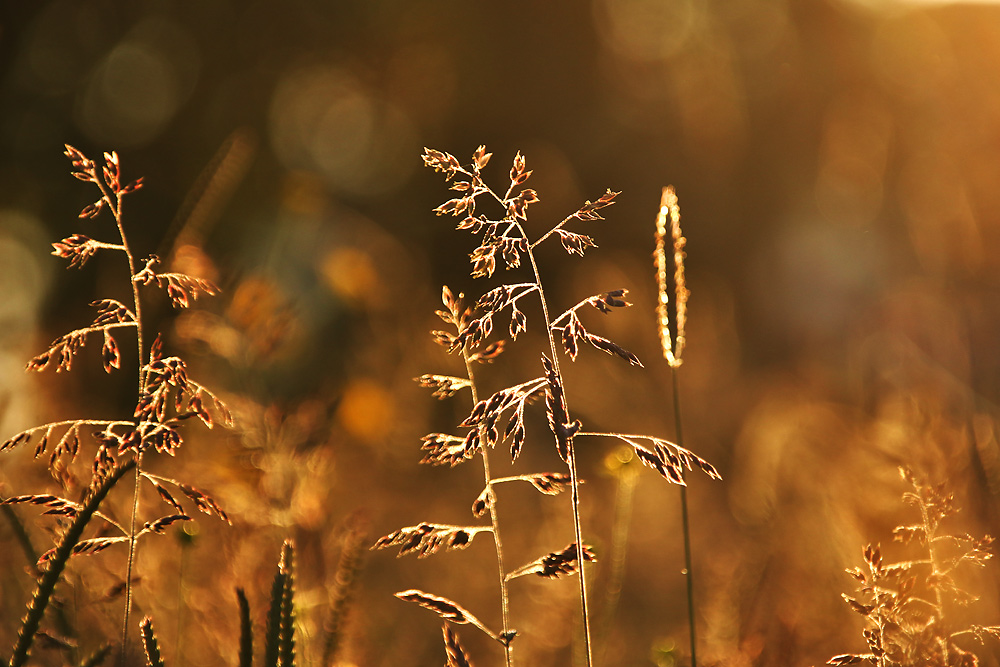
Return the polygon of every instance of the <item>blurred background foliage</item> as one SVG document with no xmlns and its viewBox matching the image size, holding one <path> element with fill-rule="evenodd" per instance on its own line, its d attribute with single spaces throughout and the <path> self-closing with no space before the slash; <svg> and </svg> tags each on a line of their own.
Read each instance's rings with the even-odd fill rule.
<svg viewBox="0 0 1000 667">
<path fill-rule="evenodd" d="M 61 146 L 120 151 L 127 180 L 143 175 L 147 188 L 127 202 L 126 224 L 140 255 L 156 252 L 172 266 L 218 281 L 224 294 L 174 318 L 166 300 L 151 294 L 155 325 L 203 381 L 223 391 L 241 419 L 234 433 L 193 434 L 177 458 L 154 466 L 214 494 L 236 520 L 232 529 L 202 517 L 195 529 L 140 548 L 138 607 L 159 617 L 163 645 L 173 664 L 214 665 L 234 657 L 237 632 L 235 585 L 247 586 L 259 611 L 283 537 L 298 542 L 302 646 L 319 633 L 345 538 L 365 529 L 369 539 L 423 521 L 466 523 L 482 480 L 474 462 L 453 470 L 418 467 L 420 436 L 458 423 L 467 407 L 461 398 L 438 404 L 410 380 L 419 374 L 462 370 L 429 339 L 442 283 L 475 297 L 488 287 L 467 277 L 471 239 L 429 211 L 447 197 L 439 178 L 419 165 L 424 145 L 467 158 L 481 142 L 496 154 L 486 178 L 502 186 L 509 158 L 523 150 L 542 200 L 531 212 L 539 231 L 610 188 L 623 191 L 605 221 L 587 228 L 601 247 L 580 260 L 542 249 L 543 277 L 563 307 L 596 292 L 627 286 L 636 307 L 593 325 L 647 363 L 639 370 L 586 351 L 569 371 L 570 400 L 587 427 L 673 435 L 668 368 L 658 360 L 651 260 L 653 221 L 662 184 L 676 185 L 684 217 L 691 299 L 686 362 L 680 371 L 688 445 L 721 468 L 723 483 L 694 479 L 691 490 L 703 656 L 708 665 L 808 665 L 863 647 L 860 619 L 839 598 L 866 542 L 890 542 L 891 527 L 915 518 L 900 502 L 899 464 L 951 485 L 964 509 L 954 530 L 998 533 L 1000 353 L 1000 6 L 846 0 L 613 0 L 485 3 L 309 0 L 89 1 L 4 2 L 0 11 L 0 422 L 4 436 L 45 420 L 128 411 L 134 386 L 81 359 L 69 376 L 26 376 L 22 365 L 50 339 L 92 317 L 85 303 L 123 290 L 122 267 L 104 257 L 71 274 L 46 253 L 47 243 L 78 231 L 98 237 L 107 220 L 73 221 L 92 193 L 69 176 Z M 686 631 L 677 492 L 601 443 L 583 456 L 586 529 L 600 553 L 593 593 L 607 665 L 684 664 Z M 367 555 L 339 657 L 343 665 L 429 665 L 443 660 L 437 619 L 391 596 L 411 586 L 453 598 L 494 626 L 499 615 L 492 553 L 486 543 L 423 561 Z M 527 665 L 571 664 L 575 614 L 573 582 L 522 582 L 512 592 L 518 654 Z M 122 555 L 110 551 L 76 564 L 63 602 L 76 613 L 81 650 L 115 634 Z M 568 501 L 502 489 L 501 506 L 512 563 L 526 562 L 571 541 Z M 0 646 L 9 645 L 30 585 L 21 553 L 0 548 Z M 527 337 L 481 374 L 486 392 L 536 374 L 538 338 Z M 53 486 L 45 467 L 22 451 L 2 457 L 0 491 L 8 496 Z M 539 415 L 514 473 L 560 469 Z M 981 623 L 1000 622 L 997 573 L 988 569 L 968 585 L 984 599 L 969 612 Z M 467 630 L 462 636 L 478 664 L 496 664 L 499 650 Z M 613 574 L 629 493 L 634 493 L 619 595 Z M 22 511 L 38 547 L 46 544 L 52 523 Z M 995 666 L 996 644 L 979 651 Z M 60 665 L 56 649 L 39 658 Z"/>
</svg>

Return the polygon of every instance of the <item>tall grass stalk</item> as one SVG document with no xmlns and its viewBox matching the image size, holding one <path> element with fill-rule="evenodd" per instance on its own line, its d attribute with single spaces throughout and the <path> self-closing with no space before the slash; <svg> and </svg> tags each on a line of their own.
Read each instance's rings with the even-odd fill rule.
<svg viewBox="0 0 1000 667">
<path fill-rule="evenodd" d="M 132 297 L 131 307 L 111 298 L 93 302 L 99 313 L 91 324 L 57 337 L 46 351 L 29 360 L 26 370 L 41 371 L 47 368 L 70 371 L 74 359 L 92 335 L 103 337 L 101 352 L 103 368 L 108 374 L 121 366 L 120 350 L 115 338 L 123 329 L 134 330 L 137 344 L 137 398 L 131 418 L 114 420 L 74 419 L 51 422 L 22 431 L 0 445 L 0 452 L 34 441 L 34 457 L 47 454 L 53 472 L 72 463 L 80 452 L 83 441 L 91 437 L 99 444 L 93 460 L 91 479 L 81 502 L 46 494 L 21 495 L 0 501 L 5 504 L 24 503 L 48 507 L 46 513 L 71 519 L 54 546 L 36 561 L 41 575 L 28 607 L 10 663 L 14 667 L 25 663 L 45 612 L 70 556 L 97 553 L 115 545 L 128 542 L 128 557 L 125 576 L 125 603 L 121 632 L 120 660 L 126 660 L 137 539 L 148 534 L 163 534 L 170 525 L 191 519 L 166 487 L 173 486 L 201 510 L 228 521 L 228 516 L 212 498 L 190 485 L 145 473 L 141 463 L 146 452 L 173 454 L 182 445 L 181 423 L 193 417 L 211 428 L 218 418 L 230 426 L 232 422 L 228 408 L 208 389 L 188 377 L 185 362 L 177 356 L 163 357 L 159 339 L 146 349 L 139 285 L 163 288 L 174 307 L 184 308 L 201 295 L 218 292 L 212 283 L 180 273 L 160 273 L 154 269 L 160 260 L 151 255 L 139 270 L 123 224 L 123 198 L 142 188 L 142 179 L 123 185 L 118 154 L 105 152 L 100 164 L 67 144 L 65 154 L 72 162 L 74 178 L 97 187 L 101 196 L 78 213 L 80 219 L 94 219 L 107 209 L 115 220 L 119 242 L 108 244 L 77 232 L 53 244 L 53 254 L 69 261 L 69 267 L 83 267 L 92 256 L 105 251 L 121 252 L 126 256 Z M 99 510 L 112 488 L 134 467 L 136 473 L 130 522 L 127 529 Z M 139 485 L 143 478 L 155 486 L 162 500 L 171 507 L 171 513 L 138 526 Z M 96 515 L 123 535 L 83 539 L 84 530 Z"/>
<path fill-rule="evenodd" d="M 568 254 L 581 255 L 596 242 L 589 236 L 566 229 L 568 225 L 604 220 L 598 211 L 612 204 L 618 193 L 609 190 L 594 202 L 590 201 L 534 239 L 527 222 L 528 207 L 540 199 L 531 188 L 517 189 L 532 175 L 519 152 L 510 171 L 510 185 L 502 195 L 484 183 L 481 172 L 492 156 L 480 145 L 467 168 L 450 154 L 426 148 L 424 164 L 445 173 L 453 191 L 464 193 L 434 209 L 438 215 L 464 216 L 457 228 L 480 235 L 480 245 L 470 254 L 473 278 L 492 277 L 499 265 L 518 270 L 526 257 L 532 277 L 526 282 L 503 284 L 484 293 L 472 308 L 464 309 L 447 287 L 442 291 L 446 311 L 437 311 L 444 321 L 456 326 L 456 333 L 432 331 L 437 342 L 452 352 L 462 351 L 468 377 L 425 375 L 416 380 L 443 399 L 470 388 L 475 407 L 459 426 L 469 430 L 462 436 L 434 433 L 424 437 L 425 463 L 453 466 L 482 453 L 486 487 L 473 504 L 473 516 L 482 517 L 490 510 L 490 525 L 459 526 L 425 523 L 400 529 L 379 539 L 373 548 L 398 546 L 400 555 L 412 553 L 425 557 L 443 550 L 466 549 L 478 533 L 493 533 L 501 582 L 503 630 L 497 634 L 456 602 L 412 588 L 395 595 L 434 611 L 450 623 L 473 625 L 504 646 L 507 666 L 513 663 L 510 645 L 516 634 L 509 624 L 507 582 L 529 574 L 549 578 L 578 575 L 582 641 L 578 646 L 587 667 L 594 665 L 585 562 L 597 560 L 593 550 L 584 542 L 580 504 L 580 479 L 575 444 L 579 437 L 615 438 L 628 444 L 637 458 L 672 483 L 683 484 L 682 469 L 697 467 L 715 479 L 719 475 L 711 464 L 674 443 L 653 436 L 583 432 L 581 420 L 571 417 L 560 355 L 575 361 L 582 342 L 641 367 L 638 357 L 611 341 L 587 331 L 578 313 L 591 307 L 604 314 L 630 305 L 624 298 L 628 290 L 617 289 L 585 298 L 553 318 L 535 254 L 536 246 L 555 236 Z M 539 492 L 553 496 L 569 487 L 571 498 L 574 542 L 509 572 L 504 565 L 496 505 L 495 485 L 508 482 L 528 482 Z M 481 400 L 475 384 L 471 361 L 489 362 L 504 352 L 506 340 L 487 342 L 494 331 L 494 320 L 510 315 L 509 336 L 512 341 L 527 328 L 527 319 L 517 302 L 529 295 L 538 299 L 546 332 L 547 350 L 540 355 L 543 375 L 500 390 Z M 487 450 L 509 442 L 512 462 L 516 461 L 526 441 L 525 407 L 544 395 L 549 429 L 569 474 L 550 472 L 492 478 Z M 456 634 L 446 626 L 444 634 L 449 667 L 467 664 Z M 504 213 L 498 220 L 476 213 L 478 197 L 495 202 Z"/>
<path fill-rule="evenodd" d="M 480 446 L 480 453 L 482 458 L 485 483 L 488 496 L 489 512 L 497 562 L 499 586 L 501 596 L 502 636 L 509 637 L 511 632 L 510 623 L 509 597 L 501 536 L 500 532 L 497 496 L 494 487 L 494 480 L 491 474 L 488 447 Z M 469 382 L 473 407 L 479 403 L 479 397 L 473 369 L 473 363 L 468 350 L 463 347 L 462 354 Z M 503 642 L 505 662 L 506 667 L 513 667 L 512 645 L 510 641 Z"/>
<path fill-rule="evenodd" d="M 690 533 L 690 525 L 686 485 L 679 485 L 684 552 L 687 608 L 689 621 L 689 638 L 692 667 L 697 667 L 697 638 L 693 563 Z M 678 445 L 684 447 L 683 431 L 681 414 L 678 370 L 675 366 L 672 371 L 673 387 L 673 404 L 674 408 L 676 440 Z"/>
<path fill-rule="evenodd" d="M 679 377 L 679 370 L 686 341 L 685 333 L 687 304 L 689 293 L 686 287 L 684 264 L 686 239 L 682 235 L 680 225 L 680 209 L 674 189 L 669 186 L 662 189 L 660 206 L 656 221 L 655 246 L 655 257 L 658 299 L 657 308 L 658 329 L 663 357 L 671 368 L 674 419 L 677 445 L 684 446 Z M 690 650 L 692 667 L 697 667 L 697 640 L 693 564 L 691 548 L 690 525 L 686 484 L 683 480 L 685 472 L 681 470 L 682 481 L 679 485 L 684 551 Z M 670 245 L 672 250 L 675 331 L 671 333 L 669 309 L 667 241 L 668 237 L 667 224 L 668 220 Z"/>
</svg>

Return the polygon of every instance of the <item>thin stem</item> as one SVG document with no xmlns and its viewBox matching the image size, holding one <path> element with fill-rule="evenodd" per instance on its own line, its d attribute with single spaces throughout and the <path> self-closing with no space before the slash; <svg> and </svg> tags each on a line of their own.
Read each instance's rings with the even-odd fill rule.
<svg viewBox="0 0 1000 667">
<path fill-rule="evenodd" d="M 918 491 L 918 503 L 921 515 L 932 573 L 930 578 L 936 578 L 943 573 L 939 566 L 939 562 L 937 551 L 935 547 L 937 526 L 936 522 L 932 523 L 924 497 Z M 944 618 L 943 596 L 940 586 L 934 586 L 937 620 L 943 624 Z M 947 664 L 949 651 L 948 642 L 943 642 L 944 658 Z"/>
<path fill-rule="evenodd" d="M 687 588 L 687 602 L 689 621 L 689 635 L 692 667 L 697 667 L 697 649 L 694 584 L 693 583 L 693 561 L 691 551 L 691 544 L 686 485 L 680 485 L 680 493 L 685 564 L 685 573 Z M 673 391 L 673 401 L 677 444 L 683 448 L 683 437 L 679 385 L 679 371 L 678 367 L 672 367 Z M 680 468 L 679 472 L 683 479 L 685 471 Z"/>
<path fill-rule="evenodd" d="M 129 272 L 129 279 L 132 289 L 136 329 L 138 380 L 138 397 L 142 394 L 145 388 L 145 377 L 144 348 L 141 305 L 138 285 L 134 279 L 136 274 L 134 257 L 129 245 L 123 224 L 122 192 L 109 193 L 107 184 L 95 174 L 94 179 L 101 191 L 105 201 L 113 213 L 122 243 L 121 247 L 127 259 Z M 142 453 L 138 450 L 135 456 L 135 479 L 129 536 L 129 549 L 125 581 L 125 605 L 123 617 L 120 659 L 124 663 L 127 648 L 129 619 L 132 602 L 132 572 L 135 560 L 136 542 L 136 531 L 142 463 Z"/>
<path fill-rule="evenodd" d="M 122 629 L 122 637 L 120 658 L 123 665 L 127 649 L 128 633 L 128 625 L 132 601 L 132 572 L 134 564 L 137 541 L 136 524 L 137 520 L 141 473 L 142 454 L 138 453 L 135 457 L 136 465 L 135 483 L 133 490 L 133 499 L 130 522 L 129 537 L 129 549 L 126 572 L 125 585 L 125 605 Z"/>
<path fill-rule="evenodd" d="M 582 530 L 579 507 L 579 482 L 573 437 L 568 437 L 567 442 L 568 465 L 570 474 L 575 538 L 579 560 L 579 584 L 581 603 L 581 618 L 583 626 L 584 646 L 587 667 L 592 667 L 593 663 L 591 644 L 585 571 L 584 567 Z M 533 251 L 533 246 L 529 245 L 527 255 L 530 261 L 536 282 L 552 358 L 553 368 L 561 384 L 565 386 L 562 377 L 557 350 L 551 328 L 551 321 L 537 263 Z M 569 406 L 564 394 L 564 400 L 567 418 L 569 420 Z M 519 226 L 523 235 L 524 230 Z"/>
<path fill-rule="evenodd" d="M 495 544 L 501 597 L 503 640 L 506 667 L 512 667 L 513 663 L 512 650 L 510 644 L 509 605 L 509 599 L 503 553 L 502 543 L 499 530 L 499 520 L 496 496 L 491 475 L 487 447 L 481 446 L 481 450 L 486 488 L 488 496 L 489 510 L 492 528 L 492 533 Z M 462 354 L 470 384 L 473 406 L 477 405 L 479 401 L 472 363 L 465 347 L 462 347 Z"/>
</svg>

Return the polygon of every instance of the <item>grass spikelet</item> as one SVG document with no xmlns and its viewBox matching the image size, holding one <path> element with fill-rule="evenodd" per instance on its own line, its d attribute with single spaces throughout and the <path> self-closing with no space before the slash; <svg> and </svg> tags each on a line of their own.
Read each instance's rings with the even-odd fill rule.
<svg viewBox="0 0 1000 667">
<path fill-rule="evenodd" d="M 424 523 L 403 528 L 379 539 L 371 549 L 378 549 L 399 546 L 398 557 L 415 552 L 421 559 L 443 550 L 460 550 L 468 547 L 477 534 L 484 532 L 491 532 L 492 528 L 471 526 L 458 526 Z"/>
<path fill-rule="evenodd" d="M 470 624 L 478 628 L 493 639 L 504 644 L 509 643 L 509 638 L 499 636 L 487 628 L 484 623 L 470 612 L 450 599 L 434 595 L 415 589 L 410 589 L 405 591 L 398 592 L 394 595 L 404 601 L 413 602 L 434 612 L 448 621 L 458 624 Z"/>
<path fill-rule="evenodd" d="M 550 553 L 527 564 L 510 573 L 506 578 L 511 579 L 531 574 L 546 578 L 554 579 L 573 574 L 579 570 L 579 557 L 576 543 L 572 543 L 562 550 Z M 583 556 L 582 560 L 586 562 L 597 562 L 596 555 L 589 546 L 584 545 L 582 552 Z"/>
<path fill-rule="evenodd" d="M 472 664 L 467 653 L 461 645 L 457 634 L 448 623 L 444 623 L 442 629 L 446 652 L 446 662 L 445 667 L 472 667 Z"/>
</svg>

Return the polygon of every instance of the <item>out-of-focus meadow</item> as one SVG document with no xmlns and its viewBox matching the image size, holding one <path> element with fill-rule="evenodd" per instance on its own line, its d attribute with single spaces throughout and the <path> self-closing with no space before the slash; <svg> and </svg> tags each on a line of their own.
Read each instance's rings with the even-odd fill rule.
<svg viewBox="0 0 1000 667">
<path fill-rule="evenodd" d="M 915 553 L 892 541 L 892 527 L 916 520 L 898 466 L 949 485 L 962 509 L 944 528 L 975 534 L 1000 534 L 1000 7 L 991 4 L 935 5 L 873 0 L 636 0 L 465 2 L 212 0 L 121 3 L 56 0 L 3 4 L 0 19 L 0 439 L 48 420 L 130 413 L 135 389 L 131 373 L 104 375 L 94 342 L 67 373 L 25 374 L 24 363 L 58 335 L 91 319 L 90 300 L 126 297 L 119 258 L 99 256 L 79 271 L 48 255 L 49 243 L 75 232 L 112 236 L 109 219 L 75 220 L 92 193 L 69 175 L 61 146 L 119 151 L 127 181 L 143 175 L 146 187 L 127 201 L 126 223 L 138 252 L 218 283 L 223 293 L 179 314 L 154 296 L 150 327 L 235 409 L 236 429 L 192 430 L 175 458 L 157 459 L 148 467 L 212 493 L 234 519 L 231 527 L 209 516 L 139 545 L 135 608 L 155 617 L 168 665 L 234 665 L 239 631 L 235 586 L 246 587 L 259 624 L 282 539 L 296 541 L 301 664 L 319 664 L 315 647 L 345 541 L 375 538 L 421 521 L 466 525 L 484 478 L 476 460 L 452 469 L 418 465 L 422 435 L 452 429 L 468 412 L 463 397 L 440 403 L 411 379 L 425 373 L 462 374 L 462 362 L 431 341 L 443 283 L 474 298 L 508 277 L 472 281 L 467 256 L 477 243 L 430 211 L 448 197 L 440 177 L 420 165 L 425 145 L 467 159 L 480 143 L 495 154 L 485 178 L 502 183 L 515 152 L 523 151 L 539 196 L 528 224 L 542 231 L 609 188 L 623 193 L 586 231 L 600 245 L 581 259 L 540 248 L 543 279 L 559 311 L 594 293 L 625 286 L 635 307 L 595 321 L 593 329 L 639 355 L 644 369 L 587 349 L 567 371 L 568 396 L 586 428 L 674 436 L 670 368 L 661 360 L 654 312 L 653 225 L 663 184 L 677 187 L 688 245 L 689 316 L 682 386 L 685 445 L 720 468 L 721 483 L 693 475 L 690 491 L 701 663 L 732 665 L 819 665 L 836 653 L 865 652 L 861 619 L 840 596 L 856 587 L 844 568 L 862 565 L 862 547 L 880 541 L 889 559 Z M 686 665 L 687 622 L 677 489 L 606 443 L 580 449 L 584 531 L 601 561 L 592 570 L 596 654 L 605 665 Z M 454 599 L 494 626 L 499 615 L 495 556 L 484 538 L 466 550 L 419 559 L 366 550 L 343 637 L 340 665 L 437 665 L 444 661 L 439 618 L 392 595 L 413 587 Z M 572 665 L 577 590 L 571 580 L 511 582 L 518 661 L 532 665 Z M 61 594 L 87 650 L 119 634 L 124 549 L 73 560 Z M 505 546 L 515 566 L 573 541 L 569 497 L 503 489 Z M 0 520 L 0 653 L 7 655 L 32 584 L 10 523 Z M 488 393 L 535 376 L 545 337 L 529 315 L 529 332 L 477 377 Z M 0 495 L 56 489 L 45 463 L 23 447 L 0 457 Z M 562 469 L 538 407 L 521 458 L 511 467 L 501 448 L 494 457 L 494 475 Z M 959 582 L 983 598 L 966 612 L 978 624 L 1000 624 L 1000 568 L 993 564 Z M 498 645 L 462 627 L 462 639 L 477 666 L 503 663 Z M 38 548 L 48 548 L 55 523 L 36 509 L 17 508 Z M 976 649 L 985 665 L 996 665 L 1000 642 Z M 38 650 L 38 664 L 62 664 L 59 650 Z M 124 492 L 108 510 L 125 519 L 131 502 Z M 607 556 L 627 529 L 623 565 Z"/>
</svg>

